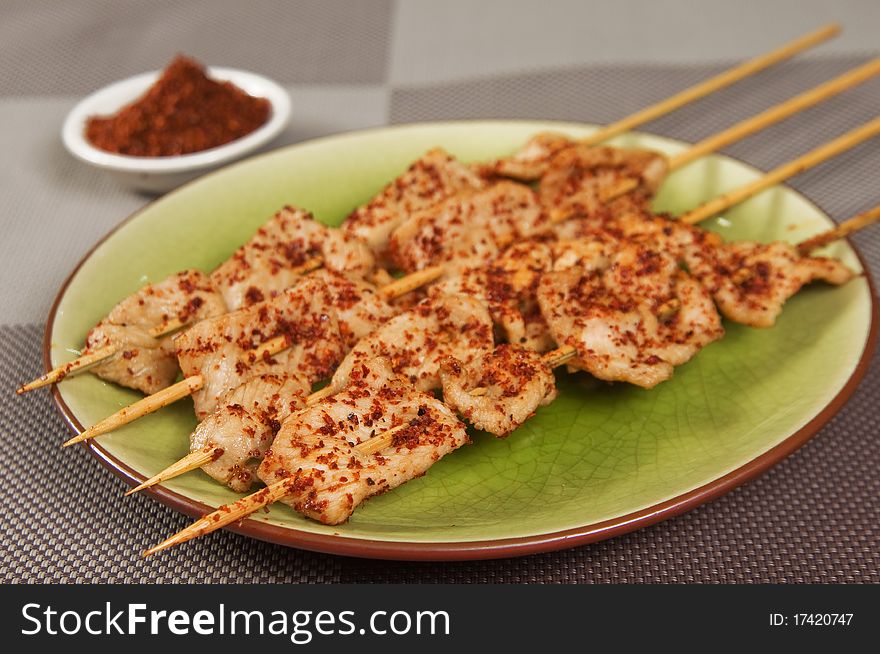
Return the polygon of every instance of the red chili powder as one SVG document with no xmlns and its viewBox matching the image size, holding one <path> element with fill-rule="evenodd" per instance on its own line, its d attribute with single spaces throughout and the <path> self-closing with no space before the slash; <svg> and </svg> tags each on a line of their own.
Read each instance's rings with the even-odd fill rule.
<svg viewBox="0 0 880 654">
<path fill-rule="evenodd" d="M 267 122 L 272 111 L 268 99 L 251 96 L 229 82 L 218 82 L 208 77 L 203 66 L 193 59 L 180 55 L 173 60 L 143 97 L 109 117 L 94 116 L 89 118 L 85 130 L 87 139 L 95 146 L 106 151 L 125 155 L 150 157 L 179 155 L 196 152 L 219 146 L 249 134 Z"/>
</svg>

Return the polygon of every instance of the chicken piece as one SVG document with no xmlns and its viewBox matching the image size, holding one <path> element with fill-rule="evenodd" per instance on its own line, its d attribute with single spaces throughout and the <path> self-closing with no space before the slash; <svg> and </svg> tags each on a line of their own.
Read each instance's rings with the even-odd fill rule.
<svg viewBox="0 0 880 654">
<path fill-rule="evenodd" d="M 465 269 L 439 282 L 431 287 L 428 295 L 464 295 L 475 299 L 487 307 L 494 323 L 502 338 L 508 342 L 524 344 L 528 339 L 525 315 L 533 308 L 537 306 L 535 293 L 540 275 L 552 267 L 551 246 L 535 239 L 510 246 L 488 265 Z"/>
<path fill-rule="evenodd" d="M 721 320 L 707 291 L 680 269 L 673 258 L 640 245 L 623 243 L 604 270 L 583 270 L 576 267 L 544 275 L 539 286 L 538 300 L 551 332 L 558 344 L 574 347 L 582 366 L 596 377 L 610 381 L 625 381 L 648 389 L 672 376 L 674 367 L 685 363 L 704 346 L 723 336 Z"/>
<path fill-rule="evenodd" d="M 587 235 L 569 240 L 560 240 L 552 243 L 551 247 L 553 259 L 553 270 L 557 271 L 576 268 L 584 272 L 602 270 L 608 267 L 615 253 L 628 242 L 605 230 L 598 230 Z"/>
<path fill-rule="evenodd" d="M 485 354 L 467 366 L 450 356 L 442 362 L 440 372 L 444 402 L 461 415 L 475 428 L 486 431 L 500 437 L 506 436 L 534 414 L 538 407 L 547 405 L 556 398 L 555 378 L 551 370 L 542 360 L 538 353 L 517 345 L 501 344 L 492 352 Z"/>
<path fill-rule="evenodd" d="M 555 227 L 554 232 L 559 239 L 593 238 L 600 233 L 613 238 L 641 243 L 655 250 L 663 251 L 682 263 L 694 256 L 702 256 L 705 251 L 713 251 L 722 241 L 719 235 L 699 227 L 682 222 L 667 214 L 654 214 L 647 205 L 636 198 L 624 197 L 614 202 L 605 215 L 567 221 Z"/>
<path fill-rule="evenodd" d="M 561 151 L 574 145 L 573 141 L 562 134 L 550 132 L 544 132 L 534 136 L 519 150 L 509 157 L 499 159 L 483 168 L 484 174 L 489 172 L 523 181 L 531 181 L 538 180 L 547 172 L 554 157 Z"/>
<path fill-rule="evenodd" d="M 116 305 L 105 318 L 90 330 L 86 338 L 86 353 L 113 344 L 119 346 L 119 351 L 110 359 L 91 370 L 101 378 L 151 395 L 174 382 L 179 370 L 171 335 L 156 339 L 149 334 L 150 329 L 164 324 L 173 319 L 188 323 L 223 314 L 227 310 L 222 298 L 205 274 L 197 270 L 187 270 L 170 276 L 157 284 L 149 284 Z"/>
<path fill-rule="evenodd" d="M 289 418 L 282 426 L 258 470 L 259 476 L 267 485 L 290 478 L 290 493 L 282 500 L 296 511 L 325 524 L 339 524 L 348 520 L 355 508 L 371 496 L 388 491 L 411 479 L 422 475 L 442 457 L 469 441 L 465 427 L 445 405 L 428 394 L 416 391 L 404 380 L 397 378 L 387 361 L 376 359 L 364 362 L 352 376 L 346 389 Z M 409 425 L 395 432 L 392 444 L 373 454 L 362 454 L 354 446 L 400 425 Z"/>
<path fill-rule="evenodd" d="M 644 150 L 629 150 L 618 148 L 579 145 L 562 150 L 553 158 L 549 168 L 540 181 L 539 194 L 541 204 L 545 211 L 556 221 L 577 216 L 601 215 L 609 201 L 621 195 L 630 194 L 643 199 L 653 196 L 667 174 L 668 167 L 666 158 L 659 154 Z"/>
<path fill-rule="evenodd" d="M 786 301 L 808 283 L 819 280 L 836 285 L 844 284 L 856 274 L 840 261 L 824 257 L 801 256 L 795 246 L 780 241 L 769 244 L 741 241 L 724 244 L 709 250 L 692 252 L 687 262 L 691 272 L 710 292 L 722 314 L 733 321 L 755 327 L 769 327 L 774 324 Z"/>
<path fill-rule="evenodd" d="M 460 268 L 480 266 L 493 259 L 509 244 L 547 231 L 549 224 L 539 205 L 536 194 L 527 186 L 504 180 L 482 191 L 461 194 L 433 207 L 415 213 L 392 233 L 389 245 L 389 256 L 396 266 L 408 273 L 441 263 Z"/>
<path fill-rule="evenodd" d="M 524 334 L 520 341 L 520 345 L 535 352 L 542 353 L 555 349 L 557 345 L 537 302 L 537 289 L 536 289 L 534 306 L 530 307 L 523 313 L 524 325 Z"/>
<path fill-rule="evenodd" d="M 595 212 L 588 215 L 580 215 L 568 217 L 564 220 L 557 216 L 550 233 L 558 240 L 573 240 L 589 236 L 596 232 L 606 232 L 620 238 L 624 237 L 623 228 L 618 224 L 622 216 L 632 219 L 643 216 L 654 216 L 650 206 L 650 198 L 641 193 L 620 196 L 609 203 L 601 205 Z"/>
<path fill-rule="evenodd" d="M 722 243 L 722 236 L 693 225 L 687 224 L 665 215 L 631 215 L 619 215 L 612 229 L 629 240 L 645 244 L 654 249 L 664 251 L 681 263 L 686 264 L 690 261 L 714 257 L 714 252 Z"/>
<path fill-rule="evenodd" d="M 265 302 L 200 323 L 175 338 L 178 359 L 185 376 L 201 375 L 204 381 L 203 387 L 193 395 L 197 416 L 201 421 L 216 409 L 219 396 L 256 376 L 267 373 L 295 370 L 311 383 L 327 377 L 344 355 L 344 346 L 335 310 L 327 302 L 328 291 L 324 282 L 316 278 L 307 277 L 290 289 Z M 279 335 L 286 335 L 293 345 L 277 356 L 256 357 L 254 350 L 264 342 Z"/>
<path fill-rule="evenodd" d="M 291 414 L 305 406 L 305 400 L 312 386 L 304 377 L 292 372 L 261 374 L 218 398 L 217 409 L 201 422 L 190 437 L 190 451 L 210 448 L 215 450 L 215 459 L 201 467 L 208 475 L 238 492 L 247 492 L 256 480 L 256 469 L 271 445 L 280 426 Z"/>
<path fill-rule="evenodd" d="M 422 301 L 412 309 L 389 320 L 381 327 L 361 340 L 346 356 L 333 376 L 331 384 L 334 389 L 345 388 L 352 374 L 376 357 L 387 357 L 396 374 L 404 376 L 419 390 L 426 391 L 440 387 L 439 371 L 440 361 L 447 356 L 453 356 L 468 365 L 483 353 L 491 351 L 493 344 L 491 319 L 485 307 L 475 300 L 464 296 L 436 296 Z"/>
<path fill-rule="evenodd" d="M 351 349 L 362 338 L 377 329 L 389 319 L 402 311 L 389 303 L 377 288 L 352 276 L 323 270 L 312 273 L 312 277 L 319 279 L 325 283 L 327 290 L 327 302 L 336 312 L 340 331 L 346 347 Z"/>
<path fill-rule="evenodd" d="M 430 207 L 463 191 L 481 189 L 485 184 L 479 175 L 440 148 L 434 148 L 413 163 L 407 171 L 393 181 L 377 196 L 365 205 L 356 209 L 346 218 L 342 228 L 347 235 L 365 241 L 378 257 L 385 252 L 391 232 L 416 211 Z"/>
<path fill-rule="evenodd" d="M 327 269 L 363 277 L 373 269 L 375 262 L 372 253 L 366 244 L 335 229 L 316 221 L 309 212 L 287 206 L 276 214 L 244 245 L 212 273 L 212 281 L 222 293 L 230 310 L 234 310 L 268 300 L 296 283 L 302 275 L 301 266 L 319 256 Z"/>
</svg>

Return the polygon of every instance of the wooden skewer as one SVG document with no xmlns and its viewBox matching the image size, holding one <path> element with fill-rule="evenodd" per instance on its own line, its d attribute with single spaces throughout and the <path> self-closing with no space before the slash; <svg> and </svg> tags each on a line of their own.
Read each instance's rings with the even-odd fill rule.
<svg viewBox="0 0 880 654">
<path fill-rule="evenodd" d="M 57 367 L 34 380 L 21 386 L 16 390 L 16 394 L 21 394 L 56 383 L 70 376 L 83 372 L 113 356 L 120 351 L 120 345 L 111 344 L 80 356 L 74 360 Z M 149 335 L 156 338 L 169 334 L 187 325 L 176 317 L 148 330 Z"/>
<path fill-rule="evenodd" d="M 185 379 L 125 407 L 63 443 L 61 447 L 67 447 L 111 431 L 191 395 L 203 387 L 204 381 L 200 374 Z"/>
<path fill-rule="evenodd" d="M 20 395 L 45 386 L 56 383 L 67 377 L 87 370 L 113 356 L 119 349 L 118 345 L 111 344 L 82 355 L 70 362 L 57 367 L 34 380 L 24 384 L 15 390 Z"/>
<path fill-rule="evenodd" d="M 709 201 L 680 217 L 683 222 L 690 224 L 696 224 L 725 210 L 791 177 L 814 167 L 880 133 L 880 116 L 862 126 L 847 133 L 767 173 L 755 181 Z"/>
<path fill-rule="evenodd" d="M 307 396 L 306 401 L 306 406 L 311 406 L 317 403 L 323 399 L 336 393 L 337 389 L 331 384 Z"/>
<path fill-rule="evenodd" d="M 874 59 L 840 76 L 797 96 L 779 104 L 751 118 L 745 120 L 721 132 L 699 142 L 680 154 L 671 156 L 668 161 L 670 171 L 676 170 L 707 154 L 720 150 L 730 144 L 762 130 L 794 114 L 826 100 L 870 79 L 880 73 L 880 59 Z"/>
<path fill-rule="evenodd" d="M 371 274 L 366 278 L 377 287 L 382 287 L 391 283 L 395 280 L 385 268 L 379 267 Z"/>
<path fill-rule="evenodd" d="M 373 454 L 393 444 L 394 436 L 399 432 L 411 426 L 408 421 L 371 438 L 356 445 L 354 449 L 363 454 Z"/>
<path fill-rule="evenodd" d="M 398 298 L 424 285 L 434 281 L 443 275 L 445 269 L 443 265 L 435 265 L 402 277 L 382 287 L 380 290 L 384 297 L 389 300 Z"/>
<path fill-rule="evenodd" d="M 221 448 L 208 447 L 191 452 L 152 477 L 148 479 L 139 485 L 127 491 L 124 495 L 127 496 L 200 467 L 215 460 L 222 452 Z"/>
<path fill-rule="evenodd" d="M 804 241 L 798 245 L 798 249 L 801 254 L 806 256 L 814 250 L 824 246 L 834 241 L 844 238 L 849 235 L 880 220 L 880 205 L 845 221 L 836 227 Z"/>
<path fill-rule="evenodd" d="M 263 507 L 282 498 L 290 492 L 289 486 L 293 483 L 294 479 L 285 479 L 268 486 L 231 504 L 222 507 L 198 520 L 178 533 L 144 552 L 145 557 L 170 547 L 209 533 L 244 518 Z"/>
<path fill-rule="evenodd" d="M 687 104 L 719 90 L 823 42 L 839 34 L 841 29 L 839 24 L 829 24 L 768 53 L 741 64 L 719 75 L 687 89 L 667 99 L 639 111 L 627 117 L 601 128 L 581 141 L 587 144 L 598 144 L 656 119 Z"/>
<path fill-rule="evenodd" d="M 63 443 L 62 447 L 66 447 L 95 437 L 109 432 L 193 394 L 202 388 L 204 384 L 204 380 L 201 375 L 194 375 L 125 407 L 89 428 L 80 434 Z M 266 356 L 272 356 L 290 347 L 289 337 L 282 335 L 265 342 L 253 351 L 256 360 Z"/>
</svg>

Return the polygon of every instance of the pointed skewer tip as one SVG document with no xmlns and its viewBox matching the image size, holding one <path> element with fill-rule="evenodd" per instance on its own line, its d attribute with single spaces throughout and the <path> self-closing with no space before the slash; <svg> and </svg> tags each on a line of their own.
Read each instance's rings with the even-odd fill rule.
<svg viewBox="0 0 880 654">
<path fill-rule="evenodd" d="M 80 441 L 76 437 L 68 440 L 62 443 L 61 447 L 66 448 L 75 444 Z"/>
</svg>

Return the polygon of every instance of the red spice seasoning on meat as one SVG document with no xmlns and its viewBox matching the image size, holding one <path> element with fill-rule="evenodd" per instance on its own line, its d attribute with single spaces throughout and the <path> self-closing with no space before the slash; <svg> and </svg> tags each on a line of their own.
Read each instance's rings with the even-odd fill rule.
<svg viewBox="0 0 880 654">
<path fill-rule="evenodd" d="M 95 146 L 106 151 L 125 155 L 151 157 L 181 155 L 200 151 L 219 146 L 249 134 L 267 122 L 272 109 L 268 100 L 249 95 L 231 83 L 212 80 L 206 74 L 204 67 L 193 59 L 180 55 L 173 60 L 143 97 L 109 117 L 92 116 L 87 122 L 86 137 Z"/>
</svg>

